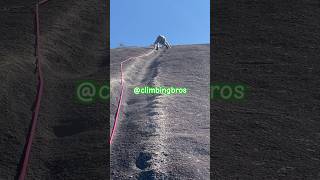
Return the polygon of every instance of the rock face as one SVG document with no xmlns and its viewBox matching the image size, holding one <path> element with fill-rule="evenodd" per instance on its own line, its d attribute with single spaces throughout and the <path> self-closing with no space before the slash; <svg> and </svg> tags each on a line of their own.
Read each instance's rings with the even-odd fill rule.
<svg viewBox="0 0 320 180">
<path fill-rule="evenodd" d="M 239 82 L 248 85 L 249 89 L 246 100 L 240 103 L 221 102 L 211 101 L 211 161 L 212 179 L 319 179 L 320 163 L 319 151 L 320 147 L 320 141 L 319 137 L 320 127 L 319 115 L 320 109 L 319 103 L 320 71 L 319 55 L 320 47 L 319 1 L 315 0 L 306 1 L 266 0 L 259 1 L 247 0 L 214 0 L 212 6 L 212 33 L 211 82 Z"/>
<path fill-rule="evenodd" d="M 111 149 L 111 173 L 112 179 L 127 179 L 131 178 L 140 179 L 209 179 L 209 143 L 210 129 L 209 114 L 209 63 L 210 55 L 209 44 L 203 45 L 192 45 L 174 46 L 170 49 L 166 49 L 160 50 L 147 57 L 128 62 L 124 67 L 124 78 L 126 86 L 124 105 L 124 113 L 119 120 L 116 132 Z M 136 56 L 144 52 L 148 52 L 151 49 L 133 48 L 120 48 L 111 50 L 111 92 L 111 114 L 115 114 L 115 111 L 117 103 L 116 98 L 119 93 L 119 63 L 128 57 L 132 56 Z M 132 92 L 135 87 L 175 87 L 188 89 L 186 94 L 173 94 L 169 95 L 157 94 L 143 94 L 137 95 Z M 112 126 L 114 118 L 111 115 L 110 120 Z"/>
<path fill-rule="evenodd" d="M 109 72 L 108 51 L 106 32 L 106 1 L 71 1 L 53 0 L 40 7 L 40 27 L 41 35 L 40 39 L 44 81 L 44 91 L 42 99 L 36 133 L 32 148 L 28 169 L 28 179 L 108 179 L 109 175 L 108 168 L 108 124 L 106 120 L 109 115 L 108 103 L 98 103 L 84 105 L 78 102 L 75 97 L 77 82 L 83 80 L 108 81 Z M 33 12 L 35 1 L 7 1 L 1 2 L 0 17 L 1 24 L 0 29 L 2 35 L 0 39 L 0 75 L 1 79 L 0 126 L 0 179 L 12 179 L 17 176 L 22 155 L 31 119 L 33 102 L 35 98 L 37 81 L 34 71 L 34 35 Z"/>
</svg>

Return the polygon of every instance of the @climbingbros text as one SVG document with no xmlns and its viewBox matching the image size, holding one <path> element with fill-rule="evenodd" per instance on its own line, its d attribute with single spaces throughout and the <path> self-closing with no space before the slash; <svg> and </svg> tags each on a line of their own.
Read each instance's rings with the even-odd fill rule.
<svg viewBox="0 0 320 180">
<path fill-rule="evenodd" d="M 98 83 L 92 80 L 85 80 L 77 83 L 75 91 L 76 99 L 82 103 L 92 103 L 98 100 L 105 102 L 110 99 L 110 88 L 109 83 L 102 84 L 98 84 Z M 243 100 L 247 97 L 248 89 L 247 85 L 239 83 L 214 83 L 210 85 L 210 100 L 236 101 Z M 136 95 L 154 95 L 158 94 L 167 95 L 178 95 L 176 94 L 185 95 L 191 93 L 190 89 L 186 87 L 175 87 L 171 86 L 169 87 L 161 86 L 157 87 L 145 86 L 128 87 Z"/>
<path fill-rule="evenodd" d="M 233 101 L 235 101 L 244 100 L 246 97 L 248 93 L 248 88 L 245 84 L 237 83 L 212 83 L 210 87 L 210 99 L 213 100 Z"/>
<path fill-rule="evenodd" d="M 133 91 L 135 95 L 144 94 L 162 94 L 166 95 L 181 94 L 187 94 L 188 90 L 187 88 L 183 87 L 162 87 L 164 86 L 158 87 L 153 87 L 145 86 L 143 87 L 135 87 L 133 90 Z"/>
</svg>

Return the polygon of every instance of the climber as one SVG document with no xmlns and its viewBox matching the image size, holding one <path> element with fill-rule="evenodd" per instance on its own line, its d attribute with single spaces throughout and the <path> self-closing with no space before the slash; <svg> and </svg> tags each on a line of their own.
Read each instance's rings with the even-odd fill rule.
<svg viewBox="0 0 320 180">
<path fill-rule="evenodd" d="M 159 35 L 154 43 L 154 47 L 157 51 L 159 49 L 160 45 L 162 46 L 166 46 L 167 49 L 172 47 L 170 45 L 168 42 L 165 37 L 166 36 L 160 35 Z"/>
</svg>

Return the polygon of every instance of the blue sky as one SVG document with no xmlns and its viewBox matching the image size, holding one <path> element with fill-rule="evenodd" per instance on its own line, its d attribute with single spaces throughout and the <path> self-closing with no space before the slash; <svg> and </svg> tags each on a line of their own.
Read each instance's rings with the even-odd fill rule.
<svg viewBox="0 0 320 180">
<path fill-rule="evenodd" d="M 161 34 L 166 36 L 171 44 L 201 44 L 210 42 L 210 0 L 110 0 L 110 44 L 111 48 L 118 47 L 120 43 L 129 46 L 147 46 L 153 43 L 157 35 Z"/>
</svg>

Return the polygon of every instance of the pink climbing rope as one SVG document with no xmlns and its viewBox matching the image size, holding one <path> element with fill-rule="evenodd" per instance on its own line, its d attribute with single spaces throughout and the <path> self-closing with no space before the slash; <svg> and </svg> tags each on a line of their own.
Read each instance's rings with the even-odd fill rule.
<svg viewBox="0 0 320 180">
<path fill-rule="evenodd" d="M 47 0 L 43 0 L 45 1 L 38 2 L 35 7 L 35 28 L 36 44 L 35 48 L 36 58 L 36 66 L 38 82 L 36 98 L 35 105 L 32 115 L 31 128 L 29 131 L 24 153 L 23 155 L 23 159 L 19 174 L 19 180 L 24 180 L 27 174 L 27 168 L 30 156 L 31 148 L 32 144 L 35 134 L 38 118 L 39 114 L 41 99 L 43 92 L 43 78 L 41 64 L 40 45 L 40 29 L 39 10 L 39 6 L 49 1 Z"/>
<path fill-rule="evenodd" d="M 124 63 L 134 59 L 141 58 L 149 55 L 155 51 L 153 50 L 152 50 L 147 53 L 143 53 L 142 55 L 134 57 L 130 57 L 120 63 L 120 76 L 121 74 L 120 80 L 120 84 L 121 88 L 119 98 L 118 103 L 114 120 L 113 127 L 111 131 L 111 133 L 109 143 L 112 144 L 113 138 L 115 134 L 116 128 L 118 123 L 119 115 L 121 111 L 121 107 L 123 107 L 122 103 L 124 88 L 123 70 L 123 65 Z"/>
</svg>

